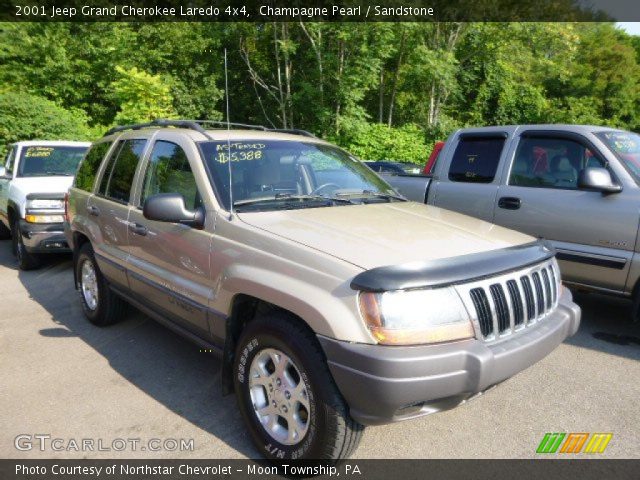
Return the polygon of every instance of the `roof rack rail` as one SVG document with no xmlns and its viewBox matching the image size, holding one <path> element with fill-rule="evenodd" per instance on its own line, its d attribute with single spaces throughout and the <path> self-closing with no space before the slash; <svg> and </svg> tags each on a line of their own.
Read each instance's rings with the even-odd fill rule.
<svg viewBox="0 0 640 480">
<path fill-rule="evenodd" d="M 297 129 L 290 129 L 268 128 L 264 126 L 239 123 L 228 123 L 224 121 L 206 120 L 179 120 L 157 119 L 150 122 L 129 125 L 117 126 L 110 129 L 103 135 L 106 136 L 119 132 L 129 130 L 137 130 L 150 127 L 166 127 L 170 126 L 195 130 L 209 137 L 202 125 L 217 125 L 223 128 L 230 126 L 241 128 L 270 132 L 286 133 L 316 138 L 314 134 L 305 130 Z"/>
<path fill-rule="evenodd" d="M 314 134 L 308 131 L 300 129 L 288 129 L 272 128 L 268 128 L 265 130 L 271 132 L 286 133 L 298 135 L 315 138 L 317 138 Z"/>
<path fill-rule="evenodd" d="M 149 127 L 162 127 L 171 126 L 192 129 L 205 134 L 205 130 L 196 122 L 188 120 L 177 120 L 157 119 L 150 122 L 126 125 L 114 127 L 107 131 L 104 135 L 105 136 L 122 131 L 131 130 L 138 130 Z"/>
<path fill-rule="evenodd" d="M 261 125 L 248 124 L 242 123 L 237 123 L 231 122 L 227 123 L 226 121 L 206 120 L 186 120 L 184 121 L 192 122 L 198 124 L 208 124 L 217 125 L 221 127 L 221 129 L 225 129 L 230 126 L 241 128 L 258 130 L 265 131 L 270 130 L 266 127 Z"/>
</svg>

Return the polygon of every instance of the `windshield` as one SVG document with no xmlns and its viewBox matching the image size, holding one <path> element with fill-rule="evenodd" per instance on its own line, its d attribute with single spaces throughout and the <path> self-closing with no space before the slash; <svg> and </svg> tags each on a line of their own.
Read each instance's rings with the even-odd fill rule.
<svg viewBox="0 0 640 480">
<path fill-rule="evenodd" d="M 354 203 L 358 198 L 364 202 L 401 200 L 393 189 L 356 158 L 337 148 L 324 144 L 289 141 L 254 140 L 235 140 L 229 144 L 225 142 L 204 142 L 200 144 L 216 190 L 224 207 L 229 210 L 229 159 L 231 160 L 234 208 L 257 210 L 322 207 Z"/>
<path fill-rule="evenodd" d="M 20 159 L 17 175 L 21 177 L 52 176 L 73 176 L 88 147 L 78 146 L 29 146 L 23 148 Z"/>
<path fill-rule="evenodd" d="M 629 172 L 637 183 L 640 184 L 640 135 L 630 132 L 614 131 L 612 132 L 601 132 L 596 134 L 616 156 Z"/>
</svg>

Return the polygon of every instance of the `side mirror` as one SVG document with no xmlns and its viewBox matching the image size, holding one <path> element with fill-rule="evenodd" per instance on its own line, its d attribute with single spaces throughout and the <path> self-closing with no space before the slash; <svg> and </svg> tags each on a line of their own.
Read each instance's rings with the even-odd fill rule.
<svg viewBox="0 0 640 480">
<path fill-rule="evenodd" d="M 204 224 L 204 212 L 200 207 L 194 211 L 186 209 L 183 195 L 176 193 L 165 193 L 154 195 L 146 199 L 143 206 L 143 214 L 146 219 L 170 223 L 178 223 L 191 226 L 197 228 L 201 228 Z"/>
<path fill-rule="evenodd" d="M 614 183 L 611 176 L 610 172 L 605 168 L 591 167 L 587 167 L 580 172 L 578 180 L 578 188 L 583 190 L 596 191 L 608 194 L 622 192 L 622 186 Z"/>
</svg>

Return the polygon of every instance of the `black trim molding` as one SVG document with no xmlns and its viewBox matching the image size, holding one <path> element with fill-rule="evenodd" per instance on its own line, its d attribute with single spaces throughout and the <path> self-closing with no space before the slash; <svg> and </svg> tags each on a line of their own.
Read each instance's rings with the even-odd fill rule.
<svg viewBox="0 0 640 480">
<path fill-rule="evenodd" d="M 608 259 L 584 255 L 577 253 L 571 253 L 562 251 L 558 251 L 556 255 L 558 260 L 580 263 L 589 265 L 621 270 L 625 268 L 627 261 L 624 259 Z"/>
<path fill-rule="evenodd" d="M 476 280 L 518 269 L 544 261 L 555 255 L 555 249 L 545 241 L 539 240 L 531 243 L 485 252 L 423 262 L 414 262 L 400 265 L 380 267 L 365 271 L 355 276 L 350 285 L 352 289 L 371 292 L 382 292 L 392 290 L 443 287 L 448 285 Z"/>
</svg>

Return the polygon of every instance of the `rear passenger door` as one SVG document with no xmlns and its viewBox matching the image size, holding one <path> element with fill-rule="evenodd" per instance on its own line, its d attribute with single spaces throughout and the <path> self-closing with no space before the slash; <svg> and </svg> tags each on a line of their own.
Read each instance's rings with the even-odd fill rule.
<svg viewBox="0 0 640 480">
<path fill-rule="evenodd" d="M 140 175 L 141 181 L 139 198 L 129 217 L 130 230 L 129 239 L 131 256 L 129 260 L 129 277 L 131 288 L 141 299 L 145 299 L 162 314 L 198 336 L 209 338 L 208 304 L 213 294 L 209 262 L 212 237 L 209 233 L 186 225 L 148 220 L 143 216 L 142 207 L 146 198 L 159 193 L 178 193 L 183 196 L 187 209 L 194 210 L 203 206 L 201 192 L 203 188 L 197 184 L 191 165 L 200 160 L 194 145 L 178 137 L 172 137 L 171 141 L 162 139 L 161 133 L 152 146 L 148 161 Z"/>
<path fill-rule="evenodd" d="M 507 135 L 501 132 L 491 133 L 462 133 L 453 147 L 454 151 L 451 160 L 448 164 L 442 162 L 438 163 L 439 170 L 433 179 L 430 187 L 433 191 L 430 203 L 443 208 L 455 211 L 488 221 L 492 221 L 495 200 L 500 180 L 498 173 Z"/>
<path fill-rule="evenodd" d="M 625 200 L 625 192 L 610 195 L 578 189 L 578 177 L 582 169 L 589 167 L 606 167 L 606 162 L 597 149 L 590 141 L 581 135 L 569 132 L 535 131 L 525 131 L 520 136 L 506 184 L 500 187 L 495 212 L 495 223 L 536 236 L 551 240 L 557 248 L 563 278 L 568 281 L 621 291 L 625 285 L 637 232 L 637 206 L 635 202 Z"/>
<path fill-rule="evenodd" d="M 128 254 L 128 221 L 133 183 L 137 166 L 142 156 L 147 143 L 147 139 L 125 139 L 118 141 L 105 165 L 95 194 L 87 200 L 87 217 L 94 219 L 91 235 L 94 239 L 93 245 L 99 267 L 111 281 L 128 287 L 126 271 L 126 266 Z"/>
</svg>

